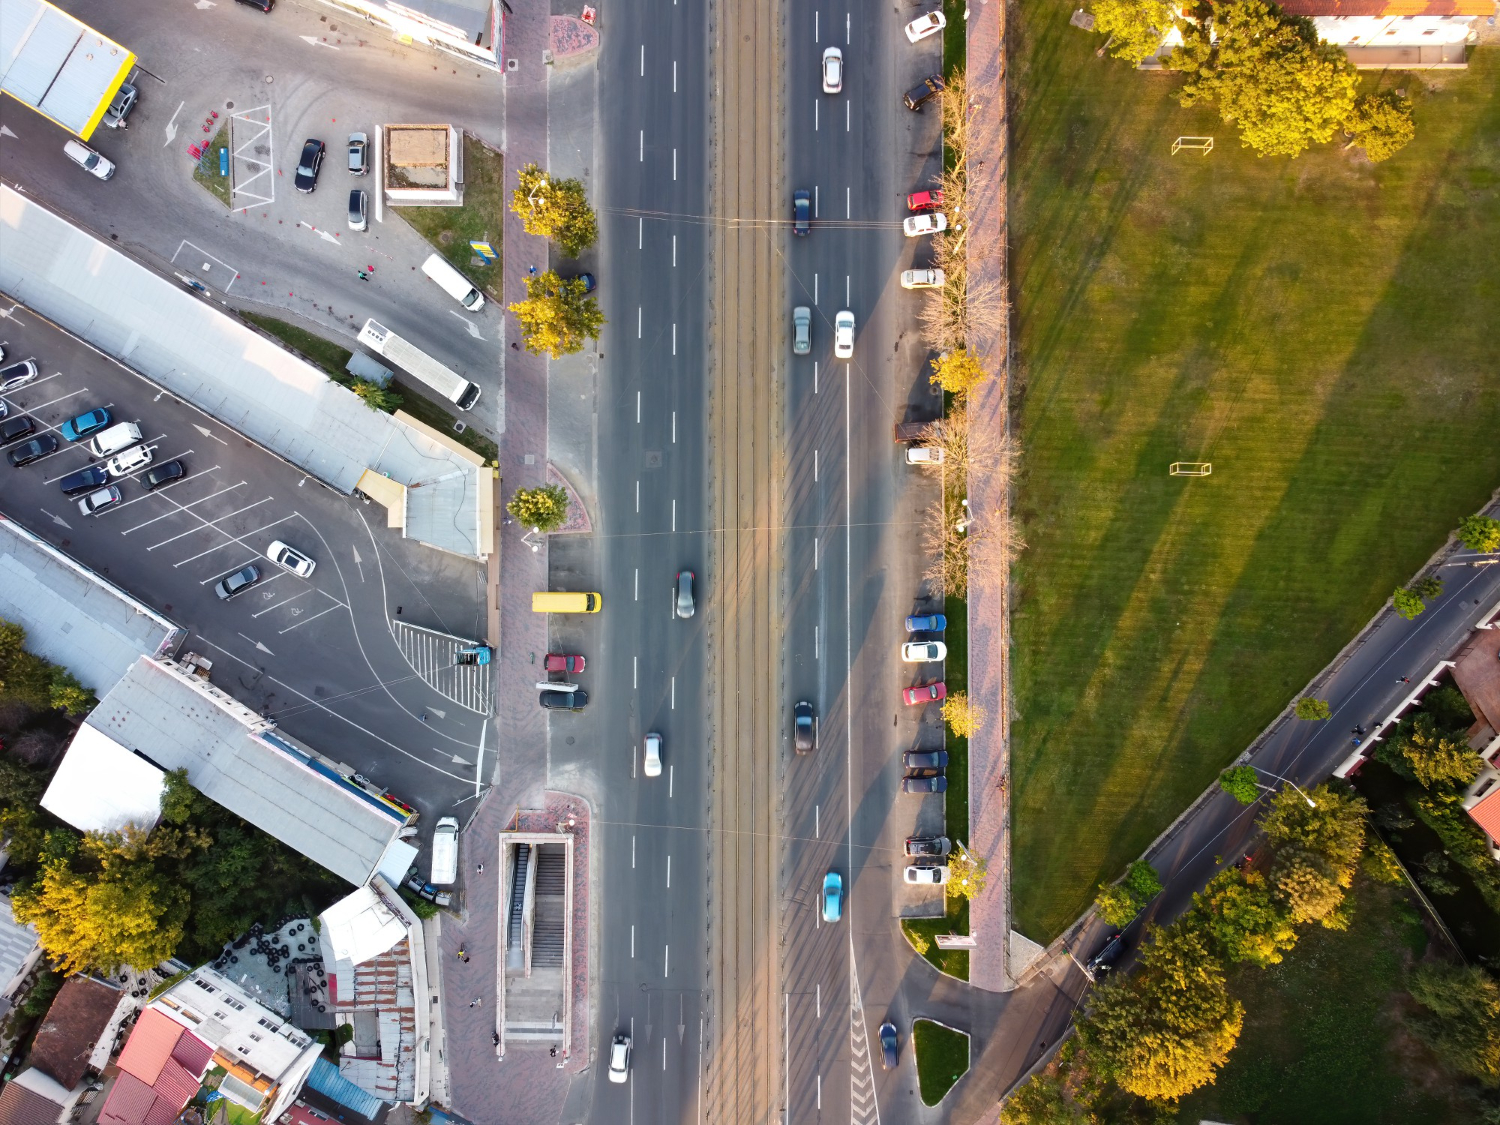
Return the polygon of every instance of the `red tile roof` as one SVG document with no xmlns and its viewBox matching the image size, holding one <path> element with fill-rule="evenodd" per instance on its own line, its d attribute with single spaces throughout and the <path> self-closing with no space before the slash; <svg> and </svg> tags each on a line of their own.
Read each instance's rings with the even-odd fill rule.
<svg viewBox="0 0 1500 1125">
<path fill-rule="evenodd" d="M 76 1087 L 85 1073 L 91 1053 L 108 1024 L 122 995 L 119 989 L 87 977 L 73 976 L 65 982 L 51 1006 L 35 1038 L 29 1060 L 31 1064 L 69 1090 Z"/>
<path fill-rule="evenodd" d="M 1500 842 L 1500 787 L 1498 787 L 1468 810 L 1469 814 L 1487 834 L 1492 840 Z"/>
<path fill-rule="evenodd" d="M 0 1090 L 0 1125 L 55 1125 L 61 1112 L 61 1107 L 47 1098 L 11 1081 Z"/>
<path fill-rule="evenodd" d="M 179 1024 L 154 1008 L 147 1008 L 142 1012 L 132 1033 L 118 1059 L 119 1067 L 149 1086 L 154 1084 L 162 1068 L 169 1059 L 185 1029 Z"/>
<path fill-rule="evenodd" d="M 174 1060 L 169 1060 L 162 1070 L 154 1086 L 159 1097 L 175 1106 L 180 1110 L 199 1089 L 202 1071 L 190 1072 Z"/>
<path fill-rule="evenodd" d="M 1280 5 L 1288 14 L 1312 17 L 1470 16 L 1490 15 L 1494 13 L 1493 0 L 1282 0 Z"/>
<path fill-rule="evenodd" d="M 178 1041 L 171 1054 L 171 1058 L 192 1074 L 201 1075 L 206 1071 L 213 1055 L 213 1047 L 189 1032 L 185 1032 Z"/>
<path fill-rule="evenodd" d="M 170 1125 L 200 1086 L 200 1079 L 212 1055 L 211 1048 L 176 1022 L 156 1009 L 149 1008 L 143 1011 L 117 1062 L 121 1071 L 99 1117 L 99 1125 Z"/>
<path fill-rule="evenodd" d="M 142 1125 L 158 1100 L 156 1092 L 148 1085 L 129 1073 L 123 1072 L 117 1076 L 98 1118 L 99 1125 Z"/>
</svg>

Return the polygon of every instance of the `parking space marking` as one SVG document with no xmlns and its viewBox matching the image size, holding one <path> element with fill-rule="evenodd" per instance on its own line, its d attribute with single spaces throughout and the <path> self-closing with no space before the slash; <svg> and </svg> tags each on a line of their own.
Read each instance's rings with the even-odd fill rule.
<svg viewBox="0 0 1500 1125">
<path fill-rule="evenodd" d="M 17 407 L 24 413 L 31 414 L 86 392 L 87 388 L 81 388 L 78 390 L 69 392 L 54 399 L 25 408 Z M 56 430 L 56 426 L 46 426 L 44 430 Z"/>
<path fill-rule="evenodd" d="M 232 208 L 272 204 L 275 200 L 275 183 L 270 156 L 274 152 L 271 110 L 269 104 L 235 113 L 229 119 L 231 160 L 231 192 Z M 242 162 L 245 169 L 243 175 L 240 166 Z"/>
<path fill-rule="evenodd" d="M 306 617 L 290 626 L 286 628 L 279 630 L 279 634 L 284 634 L 292 630 L 308 623 L 328 613 L 340 608 L 348 609 L 349 607 L 343 603 L 337 601 L 336 604 L 330 606 L 316 614 Z"/>
<path fill-rule="evenodd" d="M 189 513 L 200 521 L 200 525 L 148 547 L 147 550 L 154 550 L 206 528 L 213 528 L 218 523 L 271 501 L 272 497 L 267 497 L 255 502 L 233 512 L 228 513 L 212 521 L 205 520 L 196 513 Z"/>
<path fill-rule="evenodd" d="M 213 527 L 212 529 L 226 536 L 225 542 L 216 545 L 187 558 L 173 564 L 174 568 L 180 567 L 204 557 L 226 546 L 237 544 L 248 546 L 246 540 L 249 536 L 256 535 L 280 524 L 295 518 L 295 513 L 248 531 L 241 536 L 232 536 L 221 528 Z"/>
<path fill-rule="evenodd" d="M 257 618 L 289 604 L 312 593 L 317 592 L 315 587 L 309 586 L 299 593 L 293 595 L 274 605 L 252 614 L 252 618 Z"/>
<path fill-rule="evenodd" d="M 182 504 L 171 498 L 167 498 L 174 506 L 173 510 L 169 511 L 126 530 L 120 534 L 125 535 L 185 511 L 195 506 L 239 488 L 246 486 L 247 482 L 242 481 L 186 504 Z"/>
<path fill-rule="evenodd" d="M 190 248 L 195 253 L 183 259 L 183 268 L 192 270 L 195 275 L 208 274 L 212 280 L 217 273 L 209 267 L 211 262 L 221 267 L 228 275 L 228 280 L 222 283 L 216 282 L 223 291 L 227 293 L 239 274 L 235 268 L 189 241 L 183 239 L 170 262 L 176 265 L 185 248 Z M 208 262 L 196 263 L 198 258 L 207 258 Z"/>
</svg>

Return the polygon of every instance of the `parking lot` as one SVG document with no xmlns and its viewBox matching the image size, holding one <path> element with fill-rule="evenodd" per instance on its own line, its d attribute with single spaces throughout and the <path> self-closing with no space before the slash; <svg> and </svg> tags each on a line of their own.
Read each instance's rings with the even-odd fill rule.
<svg viewBox="0 0 1500 1125">
<path fill-rule="evenodd" d="M 0 506 L 6 514 L 189 629 L 185 647 L 214 661 L 212 681 L 332 758 L 345 763 L 433 818 L 472 800 L 482 771 L 494 768 L 492 730 L 485 765 L 478 751 L 489 695 L 455 697 L 439 670 L 412 662 L 393 638 L 393 621 L 481 640 L 484 627 L 484 572 L 480 564 L 419 546 L 386 529 L 385 510 L 339 494 L 21 309 L 0 322 L 0 339 L 8 361 L 35 356 L 40 377 L 3 397 L 8 418 L 30 417 L 34 433 L 9 443 L 9 450 L 40 434 L 57 438 L 58 450 L 20 468 L 0 463 Z M 110 412 L 110 424 L 135 423 L 151 461 L 109 477 L 121 499 L 91 515 L 79 511 L 80 495 L 63 495 L 62 479 L 102 459 L 58 431 L 63 423 L 98 407 Z M 312 573 L 304 578 L 267 559 L 266 550 L 280 540 L 314 560 Z M 261 579 L 226 600 L 214 591 L 221 579 L 254 565 Z M 186 474 L 149 491 L 141 482 L 145 473 L 178 459 Z"/>
</svg>

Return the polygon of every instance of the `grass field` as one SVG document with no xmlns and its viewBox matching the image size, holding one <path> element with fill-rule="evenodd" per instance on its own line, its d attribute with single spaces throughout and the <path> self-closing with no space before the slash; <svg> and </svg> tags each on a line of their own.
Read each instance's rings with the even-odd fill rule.
<svg viewBox="0 0 1500 1125">
<path fill-rule="evenodd" d="M 501 245 L 503 218 L 506 206 L 503 156 L 466 134 L 463 139 L 464 167 L 464 205 L 460 207 L 401 207 L 393 210 L 426 239 L 456 268 L 495 301 L 501 301 L 503 250 Z M 489 265 L 473 265 L 475 254 L 469 244 L 471 240 L 490 241 L 500 259 Z"/>
<path fill-rule="evenodd" d="M 927 942 L 926 952 L 921 955 L 940 971 L 964 981 L 969 980 L 969 951 L 962 949 L 939 949 L 933 939 L 938 934 L 967 934 L 969 930 L 969 903 L 966 898 L 945 896 L 945 916 L 938 918 L 908 918 L 901 921 L 902 931 L 908 938 Z"/>
<path fill-rule="evenodd" d="M 1418 136 L 1405 152 L 1376 167 L 1329 145 L 1295 159 L 1255 158 L 1210 111 L 1177 106 L 1175 78 L 1137 74 L 1120 62 L 1094 58 L 1100 40 L 1066 24 L 1074 4 L 1023 0 L 1009 26 L 1012 138 L 1010 205 L 1017 421 L 1023 460 L 1015 494 L 1027 548 L 1016 566 L 1013 894 L 1018 929 L 1039 941 L 1055 936 L 1230 761 L 1500 481 L 1500 334 L 1494 326 L 1500 283 L 1500 53 L 1480 48 L 1468 71 L 1385 76 L 1414 96 Z M 1215 135 L 1213 153 L 1168 155 L 1176 135 Z M 1175 460 L 1212 461 L 1210 478 L 1169 478 Z"/>
<path fill-rule="evenodd" d="M 220 150 L 229 147 L 229 127 L 226 121 L 211 140 L 203 158 L 194 166 L 193 179 L 222 202 L 228 208 L 231 202 L 230 177 L 220 175 Z"/>
<path fill-rule="evenodd" d="M 912 1025 L 912 1047 L 915 1053 L 920 1095 L 925 1105 L 932 1106 L 938 1103 L 970 1067 L 970 1040 L 968 1035 L 925 1019 L 917 1019 Z"/>
</svg>

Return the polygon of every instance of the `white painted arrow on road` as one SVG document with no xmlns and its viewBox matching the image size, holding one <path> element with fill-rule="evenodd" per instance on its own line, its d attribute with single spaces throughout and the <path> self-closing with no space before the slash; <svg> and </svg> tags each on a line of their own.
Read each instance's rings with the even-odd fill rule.
<svg viewBox="0 0 1500 1125">
<path fill-rule="evenodd" d="M 304 35 L 298 37 L 310 45 L 326 47 L 330 49 L 339 50 L 337 46 L 324 42 L 317 37 Z"/>
<path fill-rule="evenodd" d="M 473 763 L 468 760 L 456 755 L 452 756 L 452 763 L 460 765 L 469 765 Z"/>
<path fill-rule="evenodd" d="M 239 635 L 244 639 L 253 644 L 256 649 L 269 655 L 274 655 L 274 653 L 262 643 L 254 640 L 241 632 Z"/>
<path fill-rule="evenodd" d="M 332 234 L 324 230 L 315 227 L 311 224 L 299 220 L 297 225 L 306 228 L 315 232 L 325 241 L 338 245 L 342 245 L 341 240 Z"/>
<path fill-rule="evenodd" d="M 485 339 L 480 333 L 474 323 L 464 315 L 450 309 L 450 313 L 460 318 L 464 323 L 466 329 L 471 336 L 482 341 Z"/>
<path fill-rule="evenodd" d="M 178 130 L 176 123 L 175 125 L 176 118 L 185 104 L 185 102 L 180 102 L 172 117 L 166 125 L 165 130 L 166 140 L 163 147 L 170 145 L 176 137 Z"/>
<path fill-rule="evenodd" d="M 196 0 L 194 5 L 197 10 L 206 10 L 215 6 L 216 6 L 215 0 Z"/>
<path fill-rule="evenodd" d="M 0 124 L 0 136 L 8 136 L 19 139 L 17 134 L 10 130 L 8 126 Z"/>
<path fill-rule="evenodd" d="M 208 428 L 198 424 L 194 424 L 194 428 L 204 436 L 217 441 L 227 446 L 227 442 L 213 434 Z"/>
<path fill-rule="evenodd" d="M 65 520 L 58 516 L 51 513 L 44 509 L 40 510 L 57 524 L 65 528 L 71 529 L 71 525 Z"/>
</svg>

